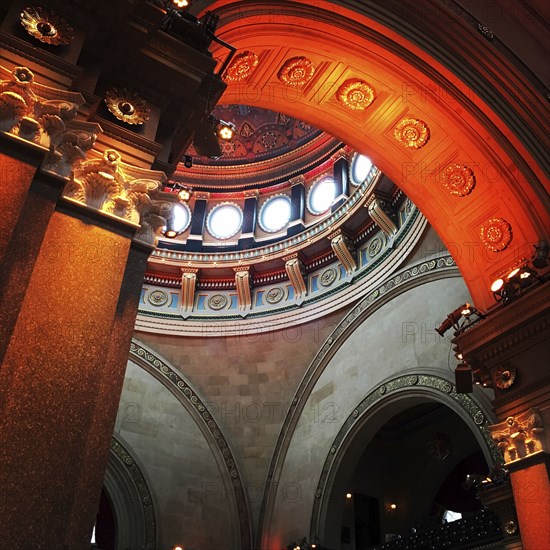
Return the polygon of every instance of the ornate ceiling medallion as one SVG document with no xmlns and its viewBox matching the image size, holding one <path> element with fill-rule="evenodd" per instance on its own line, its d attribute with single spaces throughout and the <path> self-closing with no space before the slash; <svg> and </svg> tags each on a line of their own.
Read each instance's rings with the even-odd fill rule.
<svg viewBox="0 0 550 550">
<path fill-rule="evenodd" d="M 406 148 L 418 149 L 424 146 L 428 141 L 430 136 L 429 129 L 426 123 L 420 120 L 413 118 L 406 118 L 401 120 L 394 129 L 394 138 Z"/>
<path fill-rule="evenodd" d="M 70 44 L 74 38 L 74 30 L 67 22 L 51 9 L 35 6 L 37 7 L 28 7 L 24 9 L 20 15 L 20 20 L 21 24 L 30 35 L 35 38 L 44 43 L 52 45 L 65 45 Z"/>
<path fill-rule="evenodd" d="M 258 56 L 254 53 L 250 51 L 243 51 L 235 56 L 235 58 L 229 66 L 225 74 L 224 78 L 226 82 L 241 82 L 247 79 L 252 73 L 257 66 L 259 62 Z"/>
<path fill-rule="evenodd" d="M 512 239 L 512 229 L 509 223 L 502 218 L 494 217 L 484 222 L 481 227 L 480 232 L 481 239 L 485 247 L 494 252 L 499 252 L 507 248 Z"/>
<path fill-rule="evenodd" d="M 463 197 L 470 194 L 475 185 L 475 179 L 473 171 L 466 166 L 458 164 L 451 164 L 445 168 L 442 174 L 442 179 L 444 187 L 449 190 L 450 194 Z"/>
<path fill-rule="evenodd" d="M 301 56 L 291 58 L 286 61 L 278 72 L 278 79 L 285 84 L 290 86 L 299 87 L 303 86 L 311 80 L 315 72 L 315 67 L 312 62 L 312 61 L 305 57 Z"/>
<path fill-rule="evenodd" d="M 505 364 L 498 366 L 494 373 L 495 382 L 496 386 L 500 389 L 506 389 L 510 387 L 514 382 L 516 378 L 516 368 L 509 364 Z"/>
<path fill-rule="evenodd" d="M 137 92 L 124 88 L 120 89 L 115 87 L 106 92 L 105 101 L 107 107 L 112 114 L 118 119 L 128 124 L 137 125 L 142 125 L 145 121 L 149 120 L 150 109 L 146 101 L 137 94 Z"/>
<path fill-rule="evenodd" d="M 349 79 L 338 89 L 337 96 L 338 101 L 351 110 L 364 110 L 373 102 L 375 95 L 373 88 L 368 85 L 365 81 L 358 79 Z"/>
</svg>

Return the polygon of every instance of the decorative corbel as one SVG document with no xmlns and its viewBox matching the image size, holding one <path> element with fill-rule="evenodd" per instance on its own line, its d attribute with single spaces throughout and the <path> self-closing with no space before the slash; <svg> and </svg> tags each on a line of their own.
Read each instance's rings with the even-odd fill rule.
<svg viewBox="0 0 550 550">
<path fill-rule="evenodd" d="M 250 266 L 243 266 L 241 267 L 234 268 L 235 276 L 235 282 L 238 298 L 238 308 L 241 312 L 241 316 L 245 316 L 250 311 L 252 304 L 251 285 Z"/>
<path fill-rule="evenodd" d="M 382 196 L 374 194 L 368 200 L 366 205 L 368 209 L 368 212 L 371 218 L 389 238 L 393 238 L 397 232 L 398 228 L 395 222 L 396 216 L 390 202 Z"/>
<path fill-rule="evenodd" d="M 357 264 L 354 255 L 354 251 L 350 241 L 346 234 L 340 229 L 339 229 L 328 236 L 331 243 L 332 250 L 333 250 L 337 257 L 344 267 L 347 277 L 353 274 L 357 268 Z"/>
<path fill-rule="evenodd" d="M 297 252 L 288 256 L 283 257 L 286 272 L 293 287 L 296 300 L 301 303 L 304 299 L 307 293 L 307 287 L 304 279 L 303 270 L 303 264 Z"/>
<path fill-rule="evenodd" d="M 199 270 L 194 268 L 181 268 L 182 276 L 182 281 L 180 299 L 180 313 L 183 318 L 187 318 L 192 312 L 194 305 L 195 290 L 197 277 Z"/>
</svg>

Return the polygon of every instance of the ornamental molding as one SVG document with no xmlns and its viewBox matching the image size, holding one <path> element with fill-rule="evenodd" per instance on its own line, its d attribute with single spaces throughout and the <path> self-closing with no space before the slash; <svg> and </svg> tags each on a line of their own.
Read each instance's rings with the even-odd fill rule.
<svg viewBox="0 0 550 550">
<path fill-rule="evenodd" d="M 390 289 L 396 284 L 402 284 L 401 275 L 407 280 L 419 272 L 438 270 L 437 278 L 442 276 L 439 272 L 443 270 L 448 272 L 447 276 L 460 276 L 450 256 L 436 257 L 428 262 L 411 266 L 411 271 L 397 272 L 395 283 L 390 280 L 420 240 L 427 226 L 427 221 L 415 208 L 394 240 L 391 248 L 387 246 L 376 257 L 375 261 L 369 261 L 361 265 L 355 273 L 352 282 L 344 278 L 340 283 L 321 293 L 309 293 L 301 303 L 291 300 L 277 306 L 274 311 L 251 311 L 244 320 L 234 312 L 226 311 L 214 318 L 196 317 L 183 321 L 179 315 L 140 309 L 136 322 L 136 330 L 155 333 L 160 332 L 173 335 L 221 337 L 233 335 L 252 334 L 283 330 L 291 324 L 295 326 L 312 321 L 357 302 L 377 289 L 384 294 L 388 289 L 380 284 L 388 282 Z"/>
<path fill-rule="evenodd" d="M 357 269 L 357 263 L 355 257 L 355 251 L 348 237 L 344 234 L 342 230 L 337 231 L 329 236 L 331 244 L 331 248 L 343 266 L 347 276 L 351 276 Z"/>
<path fill-rule="evenodd" d="M 239 518 L 240 538 L 240 548 L 247 550 L 252 550 L 252 535 L 249 510 L 242 480 L 235 457 L 218 423 L 209 411 L 207 406 L 201 397 L 191 385 L 170 365 L 150 350 L 135 340 L 132 340 L 130 348 L 129 359 L 145 370 L 166 387 L 182 404 L 194 419 L 209 443 L 215 457 L 223 472 L 224 482 L 228 485 L 227 492 L 235 498 L 235 508 Z"/>
<path fill-rule="evenodd" d="M 248 250 L 225 253 L 218 252 L 214 253 L 203 252 L 197 253 L 172 251 L 159 248 L 153 252 L 150 258 L 151 263 L 161 263 L 169 265 L 178 266 L 192 262 L 194 267 L 210 267 L 219 266 L 234 267 L 243 262 L 250 264 L 262 263 L 266 261 L 284 257 L 294 252 L 298 252 L 306 242 L 311 243 L 326 237 L 346 221 L 347 217 L 351 215 L 363 206 L 374 186 L 381 176 L 381 172 L 377 169 L 372 177 L 365 180 L 339 208 L 319 220 L 315 225 L 295 236 L 280 241 L 276 243 Z M 208 215 L 213 211 L 214 207 Z"/>
<path fill-rule="evenodd" d="M 275 499 L 274 483 L 280 476 L 294 428 L 317 381 L 334 355 L 354 330 L 379 309 L 398 296 L 417 286 L 433 281 L 460 275 L 451 256 L 445 257 L 427 261 L 411 266 L 387 279 L 363 298 L 340 322 L 317 353 L 303 377 L 292 401 L 292 406 L 284 420 L 269 468 L 260 515 L 258 532 L 263 533 L 263 524 L 270 515 Z M 456 400 L 472 400 L 467 394 L 457 394 Z M 445 381 L 451 388 L 451 382 Z"/>
<path fill-rule="evenodd" d="M 449 192 L 452 195 L 463 197 L 471 193 L 475 185 L 475 179 L 474 172 L 467 166 L 454 163 L 446 167 L 441 174 L 443 185 Z"/>
<path fill-rule="evenodd" d="M 539 409 L 532 408 L 527 411 L 515 416 L 510 416 L 503 422 L 490 426 L 490 430 L 492 438 L 502 453 L 506 465 L 526 458 L 538 453 L 546 451 L 544 440 L 544 425 Z"/>
<path fill-rule="evenodd" d="M 491 251 L 495 252 L 499 252 L 507 248 L 512 240 L 512 227 L 507 221 L 499 217 L 493 217 L 483 223 L 480 228 L 480 234 L 481 240 L 484 246 Z"/>
<path fill-rule="evenodd" d="M 133 491 L 139 498 L 135 500 L 141 511 L 141 521 L 144 531 L 144 539 L 141 546 L 145 550 L 155 550 L 157 541 L 157 531 L 153 496 L 146 480 L 134 457 L 128 447 L 124 444 L 119 436 L 114 435 L 111 442 L 110 453 L 111 460 L 115 460 L 122 468 L 125 474 L 125 481 L 131 483 Z M 126 527 L 130 528 L 133 526 L 127 526 L 121 525 L 121 532 Z M 119 490 L 118 484 L 112 489 Z M 107 477 L 109 474 L 109 465 L 107 468 Z"/>
<path fill-rule="evenodd" d="M 253 52 L 246 50 L 236 55 L 223 76 L 224 80 L 229 83 L 242 82 L 248 79 L 258 65 L 259 63 L 259 57 Z"/>
<path fill-rule="evenodd" d="M 397 233 L 398 228 L 391 216 L 393 214 L 391 206 L 383 199 L 374 194 L 373 194 L 367 203 L 368 212 L 371 218 L 380 229 L 389 237 L 393 236 Z"/>
<path fill-rule="evenodd" d="M 165 215 L 165 203 L 154 204 L 149 194 L 160 189 L 166 178 L 165 173 L 136 167 L 122 162 L 120 153 L 114 150 L 106 149 L 101 158 L 83 161 L 74 169 L 72 178 L 65 187 L 64 196 L 94 209 L 114 216 L 128 222 L 140 225 L 136 239 L 151 245 L 156 244 L 156 240 L 166 222 Z"/>
<path fill-rule="evenodd" d="M 421 120 L 414 118 L 405 118 L 399 122 L 394 129 L 394 137 L 403 147 L 411 149 L 418 149 L 426 145 L 430 137 L 430 132 L 426 123 Z"/>
<path fill-rule="evenodd" d="M 42 168 L 64 177 L 68 177 L 75 165 L 86 159 L 86 155 L 92 148 L 101 129 L 98 124 L 74 120 L 78 110 L 85 102 L 82 94 L 49 87 L 35 82 L 33 73 L 27 67 L 15 67 L 12 71 L 0 66 L 0 131 L 12 133 L 20 138 L 49 149 Z"/>
<path fill-rule="evenodd" d="M 336 96 L 339 102 L 352 111 L 363 111 L 372 104 L 375 98 L 375 93 L 373 88 L 366 82 L 360 79 L 350 79 L 343 83 L 338 90 Z"/>
<path fill-rule="evenodd" d="M 349 441 L 361 427 L 384 402 L 392 401 L 397 396 L 408 392 L 421 393 L 429 396 L 439 402 L 460 410 L 463 416 L 470 420 L 470 427 L 476 427 L 485 443 L 487 450 L 495 462 L 499 462 L 499 453 L 491 438 L 489 420 L 486 414 L 475 399 L 468 394 L 457 393 L 455 385 L 442 377 L 421 373 L 401 375 L 390 379 L 372 389 L 355 408 L 343 423 L 331 446 L 324 463 L 320 476 L 313 506 L 311 526 L 311 537 L 316 536 L 320 532 L 323 507 L 326 503 L 333 479 L 342 455 L 348 447 Z"/>
<path fill-rule="evenodd" d="M 278 78 L 283 84 L 294 87 L 301 87 L 308 83 L 312 78 L 315 72 L 315 67 L 312 61 L 306 57 L 302 56 L 299 56 L 288 59 L 282 66 L 277 75 Z"/>
<path fill-rule="evenodd" d="M 54 10 L 38 6 L 31 6 L 24 9 L 20 15 L 20 23 L 30 36 L 46 44 L 55 46 L 60 45 L 69 45 L 74 39 L 74 29 L 68 22 L 57 14 Z"/>
</svg>

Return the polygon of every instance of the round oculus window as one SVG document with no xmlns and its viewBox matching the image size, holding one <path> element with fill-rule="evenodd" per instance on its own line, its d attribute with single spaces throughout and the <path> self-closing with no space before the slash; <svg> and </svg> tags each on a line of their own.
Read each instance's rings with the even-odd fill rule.
<svg viewBox="0 0 550 550">
<path fill-rule="evenodd" d="M 291 214 L 291 202 L 289 198 L 285 196 L 277 196 L 269 199 L 264 203 L 261 209 L 259 218 L 260 226 L 265 232 L 274 232 L 278 231 L 286 226 L 290 220 Z"/>
<path fill-rule="evenodd" d="M 356 154 L 353 160 L 351 170 L 352 181 L 354 185 L 360 185 L 366 180 L 373 165 L 372 161 L 366 156 L 360 154 Z"/>
<path fill-rule="evenodd" d="M 241 227 L 243 218 L 241 209 L 233 204 L 220 204 L 212 209 L 207 220 L 207 230 L 215 237 L 221 239 L 227 239 L 235 235 Z"/>
<path fill-rule="evenodd" d="M 321 214 L 327 211 L 332 204 L 336 196 L 337 186 L 335 180 L 332 178 L 328 177 L 319 181 L 312 186 L 309 192 L 308 199 L 308 209 L 314 214 Z"/>
</svg>

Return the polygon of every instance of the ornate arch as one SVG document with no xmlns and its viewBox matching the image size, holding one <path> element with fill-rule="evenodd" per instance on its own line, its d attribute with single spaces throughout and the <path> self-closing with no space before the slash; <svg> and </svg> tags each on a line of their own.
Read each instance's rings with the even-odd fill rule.
<svg viewBox="0 0 550 550">
<path fill-rule="evenodd" d="M 339 465 L 352 439 L 383 408 L 396 399 L 406 397 L 419 397 L 444 404 L 457 413 L 473 432 L 489 462 L 501 461 L 501 454 L 491 438 L 489 427 L 493 422 L 482 409 L 473 397 L 468 394 L 457 393 L 455 385 L 442 377 L 426 374 L 408 374 L 389 379 L 369 392 L 346 419 L 334 440 L 327 456 L 320 476 L 313 506 L 310 532 L 313 541 L 317 537 L 323 525 L 323 519 L 327 504 L 327 498 Z"/>
<path fill-rule="evenodd" d="M 398 296 L 417 286 L 430 282 L 451 277 L 461 277 L 451 256 L 444 256 L 415 264 L 400 271 L 375 288 L 342 319 L 317 353 L 301 381 L 292 401 L 290 409 L 284 420 L 272 457 L 265 486 L 259 520 L 257 547 L 262 547 L 261 539 L 264 535 L 265 526 L 269 524 L 273 511 L 278 483 L 294 431 L 315 384 L 334 355 L 352 333 L 375 312 Z"/>
<path fill-rule="evenodd" d="M 208 442 L 220 469 L 227 492 L 233 495 L 233 512 L 238 516 L 240 540 L 233 542 L 244 550 L 252 549 L 252 535 L 249 509 L 242 481 L 235 458 L 217 422 L 212 416 L 204 402 L 193 387 L 167 362 L 145 346 L 134 339 L 131 344 L 129 359 L 144 369 L 167 388 L 185 408 L 194 419 Z"/>
<path fill-rule="evenodd" d="M 153 498 L 147 481 L 135 457 L 120 436 L 114 435 L 111 443 L 104 483 L 104 488 L 108 495 L 116 517 L 117 525 L 117 547 L 122 549 L 131 548 L 139 548 L 145 550 L 155 550 L 157 546 L 157 527 Z"/>
<path fill-rule="evenodd" d="M 369 155 L 377 166 L 403 189 L 441 236 L 459 266 L 476 305 L 483 309 L 494 303 L 489 288 L 492 281 L 520 257 L 532 255 L 532 245 L 546 236 L 550 207 L 545 187 L 549 168 L 540 145 L 549 141 L 540 122 L 548 111 L 548 105 L 510 61 L 467 22 L 463 14 L 430 2 L 424 18 L 413 12 L 414 24 L 384 4 L 300 0 L 292 3 L 275 4 L 262 0 L 220 0 L 208 3 L 221 17 L 218 35 L 241 51 L 253 53 L 255 62 L 230 82 L 222 100 L 226 103 L 248 103 L 299 117 Z M 464 167 L 472 171 L 473 180 L 464 177 Z M 443 16 L 448 26 L 434 20 Z M 457 166 L 450 181 L 448 170 Z M 224 58 L 221 48 L 213 53 Z"/>
</svg>

